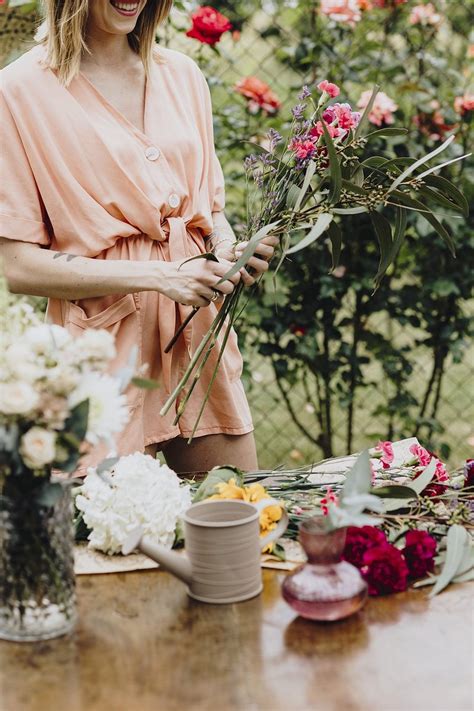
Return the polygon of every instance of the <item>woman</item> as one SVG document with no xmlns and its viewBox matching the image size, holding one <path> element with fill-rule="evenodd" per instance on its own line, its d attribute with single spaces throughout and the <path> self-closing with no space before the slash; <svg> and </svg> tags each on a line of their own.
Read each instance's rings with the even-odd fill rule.
<svg viewBox="0 0 474 711">
<path fill-rule="evenodd" d="M 119 455 L 145 449 L 152 454 L 162 449 L 170 466 L 180 472 L 204 471 L 224 461 L 248 470 L 257 466 L 251 417 L 240 379 L 242 363 L 234 333 L 230 339 L 193 444 L 185 444 L 212 373 L 212 358 L 178 425 L 173 424 L 175 412 L 160 418 L 159 411 L 214 317 L 220 300 L 242 279 L 249 285 L 254 280 L 246 270 L 218 285 L 230 266 L 234 234 L 224 215 L 223 175 L 214 151 L 209 89 L 197 65 L 183 54 L 154 46 L 155 28 L 167 18 L 172 0 L 47 0 L 47 33 L 43 42 L 2 71 L 0 104 L 2 135 L 1 156 L 0 245 L 8 281 L 13 292 L 49 297 L 48 318 L 75 334 L 86 328 L 106 328 L 116 336 L 117 368 L 138 351 L 139 363 L 148 365 L 148 376 L 161 382 L 158 390 L 131 389 L 129 393 L 130 423 L 117 441 Z M 249 264 L 255 276 L 267 269 L 276 240 L 267 238 Z M 193 305 L 202 307 L 168 355 L 163 350 Z M 213 249 L 219 262 L 187 259 Z M 98 461 L 106 452 L 95 450 L 84 466 Z"/>
</svg>

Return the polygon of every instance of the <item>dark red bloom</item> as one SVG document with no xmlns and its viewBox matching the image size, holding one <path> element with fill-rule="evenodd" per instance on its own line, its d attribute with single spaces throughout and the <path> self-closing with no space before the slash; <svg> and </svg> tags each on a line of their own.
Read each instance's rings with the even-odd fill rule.
<svg viewBox="0 0 474 711">
<path fill-rule="evenodd" d="M 192 28 L 186 32 L 186 36 L 194 38 L 205 44 L 214 45 L 218 43 L 224 33 L 232 29 L 232 25 L 226 16 L 209 6 L 201 6 L 191 17 L 192 23 Z"/>
<path fill-rule="evenodd" d="M 474 459 L 469 459 L 465 461 L 464 470 L 464 487 L 474 487 Z"/>
<path fill-rule="evenodd" d="M 369 587 L 369 595 L 374 596 L 404 591 L 407 586 L 408 568 L 404 558 L 400 551 L 394 546 L 388 543 L 384 543 L 366 551 L 363 560 L 363 565 L 361 572 Z"/>
<path fill-rule="evenodd" d="M 291 324 L 290 327 L 290 332 L 297 336 L 302 336 L 306 335 L 307 331 L 306 327 L 295 324 Z"/>
<path fill-rule="evenodd" d="M 347 530 L 346 541 L 343 556 L 345 560 L 359 568 L 363 566 L 363 558 L 368 549 L 378 546 L 387 542 L 385 534 L 380 530 L 372 526 L 367 525 L 360 527 L 349 526 Z"/>
<path fill-rule="evenodd" d="M 413 530 L 406 533 L 406 545 L 402 552 L 408 567 L 410 578 L 419 578 L 423 577 L 434 569 L 434 559 L 436 554 L 437 542 L 431 535 L 424 531 Z"/>
</svg>

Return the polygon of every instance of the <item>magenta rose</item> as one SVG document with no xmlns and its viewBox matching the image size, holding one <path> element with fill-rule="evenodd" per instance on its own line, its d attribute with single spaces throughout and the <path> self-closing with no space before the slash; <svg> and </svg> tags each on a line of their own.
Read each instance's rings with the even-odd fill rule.
<svg viewBox="0 0 474 711">
<path fill-rule="evenodd" d="M 210 6 L 202 6 L 196 10 L 191 17 L 192 23 L 192 28 L 186 32 L 187 36 L 196 39 L 202 43 L 212 45 L 212 46 L 218 43 L 224 33 L 231 30 L 232 26 L 228 18 Z"/>
<path fill-rule="evenodd" d="M 410 578 L 420 578 L 425 576 L 428 572 L 432 572 L 434 568 L 434 559 L 436 554 L 437 542 L 431 535 L 424 531 L 413 530 L 406 533 L 406 545 L 402 552 L 404 558 L 407 564 Z"/>
<path fill-rule="evenodd" d="M 378 546 L 371 548 L 364 553 L 363 564 L 361 572 L 369 587 L 369 595 L 375 596 L 404 591 L 407 587 L 408 568 L 404 558 L 400 551 L 394 546 L 386 542 Z"/>
<path fill-rule="evenodd" d="M 362 567 L 365 553 L 371 548 L 378 546 L 387 542 L 385 534 L 380 530 L 372 526 L 367 526 L 357 527 L 352 526 L 348 527 L 347 532 L 345 546 L 343 554 L 344 559 L 358 568 Z"/>
</svg>

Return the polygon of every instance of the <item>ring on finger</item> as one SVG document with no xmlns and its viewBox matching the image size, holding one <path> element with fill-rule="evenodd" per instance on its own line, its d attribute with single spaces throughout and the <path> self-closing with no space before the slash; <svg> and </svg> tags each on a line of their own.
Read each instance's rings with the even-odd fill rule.
<svg viewBox="0 0 474 711">
<path fill-rule="evenodd" d="M 213 289 L 213 296 L 212 296 L 210 301 L 213 302 L 214 302 L 220 298 L 221 296 L 221 292 L 216 289 Z"/>
</svg>

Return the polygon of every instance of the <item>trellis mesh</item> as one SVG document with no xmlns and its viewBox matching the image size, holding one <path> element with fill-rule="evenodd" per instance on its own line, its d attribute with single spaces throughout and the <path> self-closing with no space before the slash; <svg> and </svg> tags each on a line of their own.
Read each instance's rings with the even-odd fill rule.
<svg viewBox="0 0 474 711">
<path fill-rule="evenodd" d="M 190 24 L 186 14 L 174 12 L 171 23 L 162 34 L 161 40 L 169 46 L 181 50 L 202 61 L 216 82 L 213 90 L 215 110 L 228 110 L 228 93 L 220 90 L 219 85 L 231 86 L 243 76 L 254 75 L 269 83 L 284 103 L 305 81 L 314 79 L 308 67 L 308 76 L 301 76 L 279 63 L 277 57 L 283 37 L 287 46 L 297 48 L 299 40 L 295 27 L 298 20 L 298 2 L 275 3 L 268 1 L 260 4 L 260 8 L 245 25 L 237 41 L 226 35 L 221 42 L 218 56 L 214 56 L 211 50 L 186 37 L 182 30 Z M 301 431 L 287 409 L 278 390 L 270 363 L 263 357 L 252 353 L 252 373 L 245 380 L 253 414 L 261 466 L 275 466 L 281 463 L 297 464 L 322 458 L 321 452 Z M 443 431 L 439 435 L 439 440 L 445 442 L 451 447 L 450 464 L 455 465 L 472 454 L 474 443 L 474 399 L 472 395 L 474 376 L 474 350 L 472 346 L 460 363 L 449 363 L 442 389 L 438 418 Z M 388 396 L 389 385 L 380 370 L 374 369 L 365 374 L 372 384 L 362 390 L 356 402 L 354 449 L 372 444 L 382 433 L 377 417 L 371 414 L 377 402 Z M 35 18 L 32 10 L 26 13 L 20 9 L 0 10 L 0 59 L 4 64 L 26 49 L 34 27 Z M 415 335 L 410 328 L 397 326 L 397 340 L 416 348 L 416 366 L 410 380 L 414 392 L 419 394 L 430 364 L 430 355 L 427 349 L 415 345 Z M 317 437 L 317 425 L 312 407 L 302 390 L 296 388 L 290 393 L 293 406 L 303 426 Z M 334 411 L 335 454 L 346 454 L 347 411 L 340 407 Z M 226 173 L 227 157 L 221 153 L 220 157 Z M 465 304 L 466 310 L 474 316 L 473 304 Z M 376 327 L 389 327 L 381 321 Z"/>
</svg>

